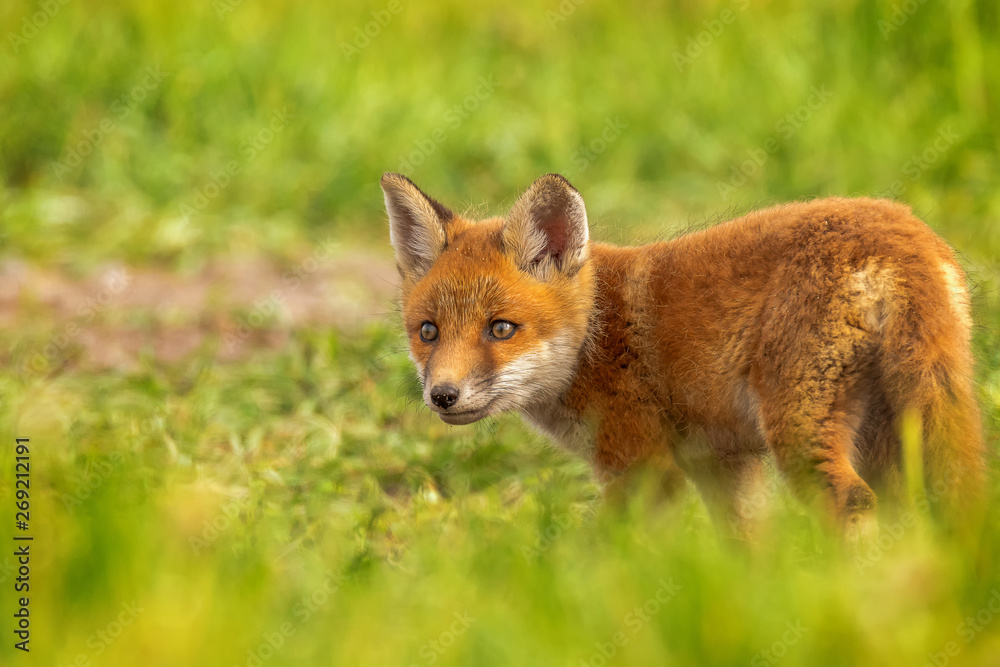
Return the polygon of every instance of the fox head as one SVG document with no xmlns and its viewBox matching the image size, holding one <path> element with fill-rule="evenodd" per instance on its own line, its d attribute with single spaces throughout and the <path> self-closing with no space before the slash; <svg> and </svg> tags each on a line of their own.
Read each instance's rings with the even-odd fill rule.
<svg viewBox="0 0 1000 667">
<path fill-rule="evenodd" d="M 593 271 L 588 262 L 588 225 L 583 198 L 564 177 L 552 174 L 541 177 L 517 200 L 506 217 L 475 221 L 464 218 L 425 194 L 404 176 L 388 173 L 380 179 L 390 223 L 390 236 L 402 282 L 402 316 L 412 359 L 422 383 L 424 403 L 448 424 L 467 424 L 504 411 L 538 406 L 563 394 L 572 382 L 587 334 L 589 316 L 593 306 Z"/>
</svg>

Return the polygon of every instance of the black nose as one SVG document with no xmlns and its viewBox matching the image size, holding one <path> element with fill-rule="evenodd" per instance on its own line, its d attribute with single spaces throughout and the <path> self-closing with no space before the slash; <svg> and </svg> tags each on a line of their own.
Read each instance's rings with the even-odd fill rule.
<svg viewBox="0 0 1000 667">
<path fill-rule="evenodd" d="M 430 395 L 431 399 L 434 404 L 440 408 L 447 409 L 454 405 L 459 396 L 459 389 L 451 385 L 433 386 Z"/>
</svg>

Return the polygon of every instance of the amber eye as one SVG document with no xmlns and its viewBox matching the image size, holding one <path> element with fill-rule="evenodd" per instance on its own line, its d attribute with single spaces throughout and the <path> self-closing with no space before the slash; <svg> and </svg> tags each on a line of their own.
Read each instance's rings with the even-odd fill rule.
<svg viewBox="0 0 1000 667">
<path fill-rule="evenodd" d="M 421 340 L 426 343 L 434 341 L 438 336 L 438 330 L 436 326 L 430 322 L 424 322 L 421 326 L 419 333 Z"/>
<path fill-rule="evenodd" d="M 502 320 L 498 320 L 491 324 L 490 332 L 494 339 L 503 340 L 510 338 L 513 334 L 516 328 L 514 324 L 510 322 Z"/>
</svg>

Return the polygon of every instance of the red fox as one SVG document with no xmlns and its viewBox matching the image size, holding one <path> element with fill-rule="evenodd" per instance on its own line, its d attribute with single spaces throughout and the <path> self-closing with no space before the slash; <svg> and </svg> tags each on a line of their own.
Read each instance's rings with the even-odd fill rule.
<svg viewBox="0 0 1000 667">
<path fill-rule="evenodd" d="M 513 409 L 558 443 L 588 458 L 601 480 L 612 483 L 640 466 L 656 468 L 665 490 L 682 488 L 685 477 L 694 482 L 715 519 L 731 522 L 747 514 L 745 495 L 759 480 L 768 454 L 799 499 L 820 507 L 847 531 L 875 521 L 876 494 L 900 498 L 904 491 L 901 425 L 908 414 L 921 426 L 926 493 L 942 509 L 960 511 L 962 499 L 978 494 L 985 468 L 979 410 L 974 396 L 970 301 L 964 274 L 951 249 L 903 205 L 886 200 L 834 198 L 777 206 L 668 241 L 635 248 L 590 242 L 584 200 L 566 179 L 553 173 L 540 178 L 517 200 L 506 217 L 474 221 L 457 215 L 400 175 L 388 173 L 381 180 L 401 283 L 402 319 L 427 406 L 448 424 L 466 424 Z"/>
</svg>

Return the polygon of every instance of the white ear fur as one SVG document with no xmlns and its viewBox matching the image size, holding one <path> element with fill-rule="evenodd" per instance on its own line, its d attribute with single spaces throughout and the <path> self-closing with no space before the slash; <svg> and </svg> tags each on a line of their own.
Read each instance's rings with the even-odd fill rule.
<svg viewBox="0 0 1000 667">
<path fill-rule="evenodd" d="M 444 248 L 446 243 L 444 224 L 454 216 L 448 208 L 426 195 L 406 177 L 393 173 L 386 173 L 380 178 L 390 223 L 390 242 L 395 249 L 397 266 L 402 276 L 414 278 L 422 276 L 429 270 Z"/>
<path fill-rule="evenodd" d="M 522 270 L 545 280 L 556 270 L 571 274 L 575 273 L 587 259 L 589 235 L 585 205 L 581 195 L 565 178 L 557 174 L 547 174 L 534 182 L 512 207 L 503 231 L 503 248 Z"/>
</svg>

